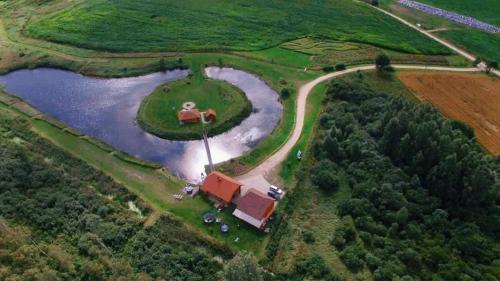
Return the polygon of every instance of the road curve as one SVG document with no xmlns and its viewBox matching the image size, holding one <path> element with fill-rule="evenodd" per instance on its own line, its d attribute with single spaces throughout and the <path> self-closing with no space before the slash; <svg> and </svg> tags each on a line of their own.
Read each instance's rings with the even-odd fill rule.
<svg viewBox="0 0 500 281">
<path fill-rule="evenodd" d="M 374 65 L 351 68 L 343 71 L 330 73 L 319 77 L 307 83 L 300 87 L 297 94 L 296 109 L 295 124 L 293 132 L 284 144 L 272 155 L 259 165 L 248 172 L 237 177 L 237 180 L 250 182 L 256 179 L 262 180 L 262 177 L 266 178 L 266 176 L 282 162 L 287 156 L 300 138 L 303 129 L 308 95 L 312 92 L 313 88 L 322 82 L 354 72 L 370 70 L 376 69 Z M 479 68 L 459 68 L 432 66 L 410 65 L 392 65 L 396 69 L 425 70 L 441 71 L 464 72 L 479 72 Z"/>
</svg>

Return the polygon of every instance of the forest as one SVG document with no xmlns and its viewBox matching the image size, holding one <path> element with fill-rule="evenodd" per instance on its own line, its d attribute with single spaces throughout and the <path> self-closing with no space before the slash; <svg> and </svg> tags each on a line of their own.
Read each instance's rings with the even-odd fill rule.
<svg viewBox="0 0 500 281">
<path fill-rule="evenodd" d="M 340 251 L 340 258 L 350 271 L 357 272 L 368 270 L 375 281 L 390 280 L 436 280 L 487 281 L 500 280 L 500 182 L 499 178 L 500 160 L 489 155 L 477 144 L 472 130 L 461 123 L 445 119 L 438 111 L 427 104 L 421 104 L 402 96 L 373 91 L 363 80 L 363 75 L 332 81 L 328 88 L 325 109 L 320 118 L 317 135 L 312 147 L 315 163 L 310 169 L 311 180 L 325 196 L 333 196 L 339 187 L 339 173 L 348 174 L 349 197 L 340 202 L 335 211 L 342 217 L 342 224 L 331 236 L 331 248 Z M 323 263 L 319 258 L 316 264 Z"/>
<path fill-rule="evenodd" d="M 134 202 L 145 216 L 150 212 L 144 203 L 106 175 L 51 144 L 31 131 L 29 120 L 8 114 L 0 108 L 0 193 L 0 280 L 198 280 L 218 280 L 216 276 L 223 267 L 223 261 L 230 258 L 233 253 L 224 247 L 201 238 L 173 218 L 163 215 L 153 226 L 145 227 L 143 218 L 126 208 L 128 201 Z"/>
</svg>

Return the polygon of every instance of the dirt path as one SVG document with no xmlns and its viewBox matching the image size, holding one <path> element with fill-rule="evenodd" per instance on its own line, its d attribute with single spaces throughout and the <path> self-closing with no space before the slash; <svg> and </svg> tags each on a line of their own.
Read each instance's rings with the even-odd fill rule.
<svg viewBox="0 0 500 281">
<path fill-rule="evenodd" d="M 280 164 L 287 156 L 300 138 L 303 129 L 308 95 L 311 93 L 313 88 L 322 82 L 354 72 L 370 70 L 376 69 L 374 65 L 351 68 L 343 71 L 330 73 L 317 78 L 300 87 L 297 96 L 296 109 L 295 126 L 291 135 L 283 146 L 266 160 L 256 167 L 248 172 L 238 177 L 239 180 L 244 181 L 249 185 L 253 182 L 262 184 L 262 178 L 266 178 L 272 173 L 274 169 L 278 168 Z M 476 68 L 464 68 L 442 67 L 437 67 L 413 65 L 392 65 L 396 69 L 425 70 L 459 72 L 478 72 L 482 70 Z"/>
<path fill-rule="evenodd" d="M 371 7 L 397 20 L 411 28 L 416 30 L 430 38 L 440 43 L 460 55 L 464 57 L 470 61 L 474 61 L 477 57 L 471 54 L 464 50 L 448 42 L 433 34 L 432 35 L 432 31 L 428 31 L 424 30 L 404 19 L 390 12 L 378 7 L 372 5 L 368 5 Z M 478 65 L 478 68 L 485 72 L 486 66 L 484 62 L 483 62 Z M 491 70 L 491 74 L 492 73 L 500 78 L 500 70 Z"/>
</svg>

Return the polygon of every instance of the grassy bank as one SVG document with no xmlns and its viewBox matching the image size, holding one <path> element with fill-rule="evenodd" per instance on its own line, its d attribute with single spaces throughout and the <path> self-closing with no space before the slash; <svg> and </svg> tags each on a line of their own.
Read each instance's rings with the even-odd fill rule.
<svg viewBox="0 0 500 281">
<path fill-rule="evenodd" d="M 322 109 L 322 102 L 325 98 L 326 86 L 328 82 L 323 82 L 315 87 L 308 97 L 307 102 L 307 106 L 303 130 L 300 138 L 285 160 L 281 165 L 280 176 L 286 184 L 291 184 L 293 176 L 302 161 L 297 160 L 297 153 L 300 149 L 304 153 L 308 151 L 314 134 L 314 129 L 317 123 L 318 117 Z"/>
<path fill-rule="evenodd" d="M 191 76 L 185 79 L 171 82 L 161 86 L 156 89 L 142 101 L 137 117 L 138 123 L 143 129 L 162 138 L 168 139 L 183 140 L 200 139 L 203 128 L 206 128 L 210 137 L 224 132 L 232 128 L 249 116 L 252 110 L 252 105 L 243 92 L 236 87 L 222 81 L 212 80 L 204 78 L 200 67 L 193 67 L 193 72 Z M 177 115 L 185 102 L 194 102 L 198 111 L 203 112 L 209 109 L 213 109 L 217 115 L 217 119 L 208 124 L 203 124 L 199 122 L 192 124 L 181 124 L 178 119 Z"/>
</svg>

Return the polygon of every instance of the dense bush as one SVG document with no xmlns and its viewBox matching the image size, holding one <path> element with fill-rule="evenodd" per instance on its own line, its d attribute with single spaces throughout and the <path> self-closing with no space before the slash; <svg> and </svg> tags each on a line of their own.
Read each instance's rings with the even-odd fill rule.
<svg viewBox="0 0 500 281">
<path fill-rule="evenodd" d="M 347 173 L 351 196 L 338 203 L 337 211 L 343 218 L 342 223 L 333 234 L 331 242 L 340 252 L 340 258 L 353 272 L 367 267 L 372 273 L 375 280 L 499 280 L 498 262 L 500 255 L 499 161 L 484 153 L 468 127 L 442 117 L 440 113 L 428 105 L 417 104 L 402 97 L 375 92 L 368 87 L 358 77 L 350 80 L 338 80 L 331 83 L 327 95 L 329 103 L 320 119 L 318 139 L 312 146 L 317 163 L 311 169 L 311 180 L 319 187 L 327 189 L 335 173 Z"/>
<path fill-rule="evenodd" d="M 151 280 L 149 277 L 170 280 L 216 280 L 216 273 L 222 269 L 221 264 L 212 257 L 217 255 L 227 259 L 231 252 L 209 244 L 189 231 L 178 222 L 163 216 L 154 226 L 144 228 L 140 219 L 133 213 L 123 208 L 129 200 L 134 201 L 146 213 L 145 205 L 122 186 L 116 183 L 112 179 L 42 139 L 30 131 L 26 120 L 6 117 L 0 112 L 0 188 L 0 224 L 2 217 L 17 230 L 26 227 L 32 233 L 23 240 L 2 240 L 6 226 L 0 225 L 0 280 L 45 280 Z M 114 202 L 106 198 L 113 197 Z"/>
</svg>

